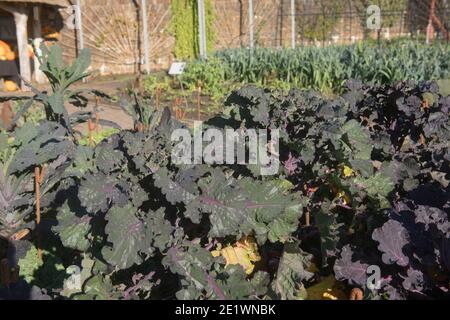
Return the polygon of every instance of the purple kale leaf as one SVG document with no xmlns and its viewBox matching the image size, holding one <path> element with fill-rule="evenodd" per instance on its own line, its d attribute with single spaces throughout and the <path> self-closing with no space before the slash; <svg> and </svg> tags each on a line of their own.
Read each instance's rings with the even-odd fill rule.
<svg viewBox="0 0 450 320">
<path fill-rule="evenodd" d="M 290 176 L 294 174 L 298 167 L 299 159 L 296 158 L 292 156 L 292 153 L 289 153 L 289 158 L 283 163 L 287 171 L 289 176 Z"/>
<path fill-rule="evenodd" d="M 426 277 L 423 273 L 422 271 L 413 268 L 409 268 L 407 271 L 407 276 L 404 280 L 403 283 L 403 287 L 407 290 L 416 293 L 422 292 L 425 288 L 427 281 Z"/>
<path fill-rule="evenodd" d="M 393 286 L 389 285 L 388 285 L 383 288 L 383 291 L 389 296 L 389 300 L 405 300 L 405 297 L 403 293 L 403 290 L 401 290 Z"/>
<path fill-rule="evenodd" d="M 372 235 L 373 240 L 379 242 L 378 249 L 383 252 L 382 261 L 387 264 L 392 264 L 396 263 L 400 266 L 406 267 L 409 263 L 409 258 L 405 255 L 403 251 L 403 247 L 409 243 L 409 235 L 407 231 L 400 222 L 393 220 L 388 220 L 382 227 L 375 230 Z"/>
<path fill-rule="evenodd" d="M 443 233 L 446 233 L 450 228 L 450 222 L 448 221 L 447 214 L 443 211 L 437 208 L 426 206 L 419 205 L 415 211 L 416 218 L 414 222 L 426 225 L 425 226 L 425 230 L 427 231 L 434 226 Z M 436 231 L 433 228 L 432 231 Z"/>
<path fill-rule="evenodd" d="M 334 270 L 335 274 L 337 280 L 348 280 L 351 285 L 357 285 L 365 288 L 367 276 L 367 269 L 369 265 L 361 262 L 361 261 L 352 261 L 353 254 L 352 250 L 349 244 L 343 247 L 341 252 L 341 256 L 336 262 L 334 266 Z"/>
</svg>

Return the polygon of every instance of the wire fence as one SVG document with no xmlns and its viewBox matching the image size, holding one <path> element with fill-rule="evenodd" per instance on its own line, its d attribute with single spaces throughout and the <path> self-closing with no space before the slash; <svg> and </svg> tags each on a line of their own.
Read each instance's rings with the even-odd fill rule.
<svg viewBox="0 0 450 320">
<path fill-rule="evenodd" d="M 450 27 L 450 0 L 271 0 L 180 0 L 194 16 L 197 12 L 197 4 L 201 1 L 206 3 L 212 12 L 204 24 L 208 24 L 208 32 L 214 31 L 213 42 L 206 46 L 209 51 L 233 48 L 252 47 L 273 48 L 311 46 L 325 46 L 333 44 L 349 44 L 361 41 L 373 41 L 379 39 L 407 38 L 425 42 L 430 34 L 428 26 L 430 21 L 431 3 L 436 3 L 435 14 L 440 23 L 433 22 L 434 30 L 433 34 L 438 40 L 448 41 L 448 31 Z M 151 69 L 167 69 L 175 59 L 188 59 L 177 55 L 177 46 L 190 48 L 198 45 L 195 36 L 190 35 L 197 33 L 199 28 L 196 21 L 183 27 L 190 28 L 189 36 L 182 39 L 175 34 L 174 21 L 177 14 L 173 10 L 174 0 L 147 0 L 148 11 L 145 17 L 149 25 L 144 28 L 144 17 L 141 12 L 140 1 L 132 0 L 83 0 L 80 8 L 83 24 L 83 44 L 92 51 L 92 68 L 102 74 L 139 72 L 144 61 L 149 60 Z M 42 24 L 49 27 L 49 35 L 57 35 L 58 42 L 63 49 L 65 59 L 73 61 L 79 50 L 81 32 L 67 27 L 64 22 L 71 21 L 73 14 L 70 8 L 57 10 L 50 6 L 42 6 Z M 366 25 L 367 17 L 367 4 L 372 2 L 392 3 L 389 7 L 381 7 L 382 28 L 378 31 L 368 30 Z M 14 44 L 16 35 L 13 17 L 0 10 L 0 38 L 7 40 Z M 145 58 L 145 44 L 148 40 L 149 57 Z M 181 10 L 181 14 L 187 13 Z"/>
<path fill-rule="evenodd" d="M 400 37 L 426 41 L 427 32 L 430 16 L 430 1 L 422 0 L 399 1 L 398 8 L 392 9 L 381 8 L 382 28 L 378 31 L 368 30 L 366 26 L 367 15 L 366 8 L 361 5 L 361 0 L 336 1 L 304 0 L 215 0 L 214 5 L 216 18 L 214 24 L 218 47 L 223 48 L 250 47 L 250 30 L 253 29 L 255 46 L 264 47 L 280 47 L 339 44 L 348 44 L 360 41 L 371 41 L 379 39 L 391 40 Z M 450 1 L 442 0 L 437 4 L 436 13 L 446 31 L 450 26 Z M 435 39 L 449 41 L 444 29 L 435 28 L 434 33 Z M 249 22 L 251 14 L 248 10 L 250 1 L 253 6 L 253 27 Z"/>
</svg>

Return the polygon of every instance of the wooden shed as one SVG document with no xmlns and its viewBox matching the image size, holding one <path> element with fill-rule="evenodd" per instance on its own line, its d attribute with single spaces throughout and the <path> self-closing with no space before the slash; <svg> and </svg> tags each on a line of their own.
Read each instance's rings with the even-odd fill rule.
<svg viewBox="0 0 450 320">
<path fill-rule="evenodd" d="M 15 42 L 18 54 L 21 78 L 31 82 L 34 73 L 34 80 L 38 82 L 44 81 L 44 78 L 39 69 L 39 61 L 35 58 L 31 60 L 29 54 L 29 39 L 33 40 L 35 47 L 40 48 L 40 43 L 44 40 L 42 32 L 43 28 L 42 18 L 46 19 L 46 24 L 50 26 L 53 24 L 55 30 L 64 26 L 60 17 L 58 19 L 59 9 L 72 5 L 69 0 L 0 0 L 0 11 L 3 11 L 2 15 L 3 17 L 1 24 L 6 35 L 4 36 L 11 38 L 8 40 Z M 15 36 L 12 35 L 12 30 L 15 30 Z M 23 85 L 21 89 L 25 89 Z"/>
</svg>

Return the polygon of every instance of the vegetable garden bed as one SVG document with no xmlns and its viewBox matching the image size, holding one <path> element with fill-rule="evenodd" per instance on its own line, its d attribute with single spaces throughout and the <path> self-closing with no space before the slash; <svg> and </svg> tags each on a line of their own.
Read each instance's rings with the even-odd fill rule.
<svg viewBox="0 0 450 320">
<path fill-rule="evenodd" d="M 96 120 L 93 113 L 68 114 L 63 101 L 82 106 L 86 101 L 79 92 L 70 90 L 71 84 L 83 78 L 90 61 L 86 50 L 71 67 L 62 65 L 60 49 L 55 46 L 49 51 L 43 47 L 42 66 L 52 85 L 52 92 L 36 92 L 30 103 L 25 103 L 17 118 L 34 102 L 42 103 L 46 119 L 35 124 L 26 123 L 0 135 L 0 233 L 8 249 L 1 258 L 2 298 L 61 299 L 417 299 L 449 298 L 450 274 L 449 118 L 450 98 L 441 96 L 436 82 L 400 83 L 393 85 L 366 85 L 358 81 L 348 81 L 341 96 L 331 99 L 315 92 L 291 90 L 288 94 L 247 86 L 232 92 L 226 99 L 224 112 L 205 122 L 208 128 L 267 129 L 269 134 L 280 128 L 279 154 L 282 165 L 274 176 L 262 176 L 256 165 L 177 165 L 172 158 L 175 145 L 171 138 L 173 130 L 187 127 L 171 114 L 170 110 L 146 105 L 136 93 L 120 103 L 135 121 L 135 130 L 121 130 L 94 146 L 81 144 L 74 129 L 77 123 Z M 379 270 L 379 276 L 374 283 L 371 276 Z"/>
</svg>

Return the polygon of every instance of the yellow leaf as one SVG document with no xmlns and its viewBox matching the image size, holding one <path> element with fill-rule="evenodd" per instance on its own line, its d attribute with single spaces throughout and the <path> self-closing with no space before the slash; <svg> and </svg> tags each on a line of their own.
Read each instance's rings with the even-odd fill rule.
<svg viewBox="0 0 450 320">
<path fill-rule="evenodd" d="M 323 293 L 322 297 L 324 298 L 322 299 L 329 300 L 338 300 L 338 298 L 334 296 L 330 293 L 328 292 L 324 292 L 326 293 Z"/>
<path fill-rule="evenodd" d="M 210 253 L 215 257 L 223 256 L 226 262 L 226 265 L 235 265 L 239 264 L 243 267 L 247 274 L 251 274 L 254 269 L 255 262 L 260 261 L 261 258 L 258 252 L 258 248 L 255 240 L 251 237 L 247 237 L 249 236 L 243 238 L 236 243 L 232 246 L 228 246 L 222 249 L 215 250 Z"/>
<path fill-rule="evenodd" d="M 344 178 L 345 177 L 347 178 L 350 177 L 354 174 L 354 171 L 352 170 L 353 169 L 347 166 L 344 166 L 343 171 Z"/>
<path fill-rule="evenodd" d="M 212 256 L 215 257 L 219 257 L 221 255 L 221 251 L 219 250 L 215 250 L 211 251 Z"/>
<path fill-rule="evenodd" d="M 306 290 L 308 295 L 307 296 L 307 300 L 346 300 L 347 296 L 343 290 L 343 285 L 335 279 L 334 275 L 330 275 L 322 280 L 322 281 L 312 286 Z"/>
<path fill-rule="evenodd" d="M 342 199 L 343 200 L 343 204 L 346 205 L 350 204 L 350 199 L 348 195 L 343 191 L 342 191 L 337 194 L 337 197 Z"/>
</svg>

